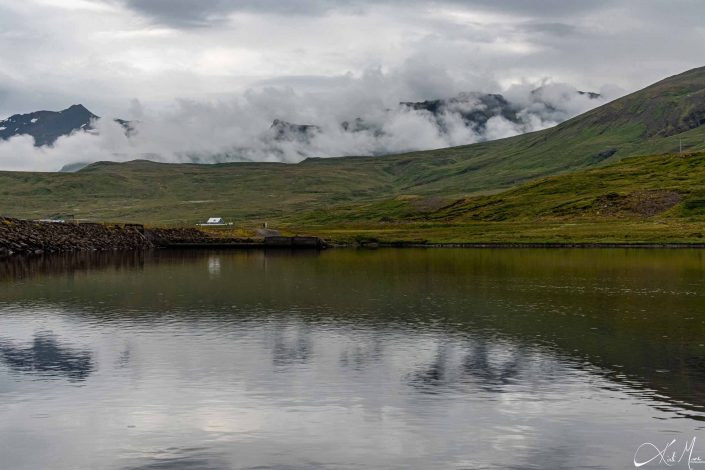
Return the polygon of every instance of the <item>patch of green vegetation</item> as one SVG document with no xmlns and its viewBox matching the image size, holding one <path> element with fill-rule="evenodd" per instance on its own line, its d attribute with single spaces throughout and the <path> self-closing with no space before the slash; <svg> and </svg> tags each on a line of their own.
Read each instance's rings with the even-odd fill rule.
<svg viewBox="0 0 705 470">
<path fill-rule="evenodd" d="M 306 226 L 307 233 L 331 240 L 342 242 L 355 243 L 362 239 L 374 240 L 382 244 L 399 244 L 410 243 L 429 244 L 496 243 L 519 244 L 551 243 L 640 244 L 670 244 L 703 243 L 705 232 L 705 222 L 674 222 L 668 223 L 636 221 L 616 221 L 603 222 L 586 221 L 570 223 L 551 222 L 533 223 L 501 222 L 490 222 L 431 224 L 408 223 L 395 225 L 363 224 L 342 227 L 324 226 Z"/>
<path fill-rule="evenodd" d="M 432 210 L 419 210 L 419 198 L 408 198 L 346 206 L 324 212 L 312 211 L 291 221 L 298 226 L 307 227 L 319 235 L 351 241 L 359 234 L 377 238 L 383 242 L 407 241 L 424 238 L 433 242 L 457 243 L 464 242 L 528 242 L 545 243 L 602 242 L 609 243 L 702 242 L 705 224 L 705 152 L 693 154 L 629 158 L 612 165 L 538 180 L 499 194 L 450 200 L 444 205 Z"/>
<path fill-rule="evenodd" d="M 293 219 L 315 224 L 324 220 L 328 223 L 419 220 L 468 221 L 472 220 L 493 221 L 512 220 L 519 221 L 543 219 L 583 219 L 613 217 L 626 218 L 663 217 L 698 217 L 705 214 L 700 210 L 705 209 L 705 152 L 691 154 L 633 157 L 611 165 L 537 180 L 497 194 L 462 198 L 446 198 L 443 204 L 432 210 L 422 210 L 424 197 L 409 197 L 337 207 L 333 210 L 308 212 Z"/>
</svg>

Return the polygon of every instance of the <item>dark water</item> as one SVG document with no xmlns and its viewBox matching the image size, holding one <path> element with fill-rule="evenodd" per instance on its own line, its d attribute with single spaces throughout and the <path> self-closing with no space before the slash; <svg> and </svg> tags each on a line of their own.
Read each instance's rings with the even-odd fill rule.
<svg viewBox="0 0 705 470">
<path fill-rule="evenodd" d="M 201 252 L 77 256 L 0 260 L 0 469 L 324 469 L 633 468 L 636 449 L 647 441 L 661 448 L 676 438 L 671 450 L 680 455 L 686 442 L 696 438 L 694 455 L 705 455 L 705 251 L 583 250 L 333 250 L 325 253 Z M 648 460 L 655 451 L 646 445 L 636 459 Z M 657 459 L 642 468 L 667 468 Z M 670 468 L 687 468 L 687 457 Z"/>
</svg>

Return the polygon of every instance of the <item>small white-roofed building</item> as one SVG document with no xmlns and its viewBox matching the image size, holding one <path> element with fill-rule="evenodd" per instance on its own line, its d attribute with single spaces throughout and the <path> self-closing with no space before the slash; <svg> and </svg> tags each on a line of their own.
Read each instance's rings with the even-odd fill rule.
<svg viewBox="0 0 705 470">
<path fill-rule="evenodd" d="M 228 227 L 233 225 L 233 223 L 226 223 L 224 219 L 219 217 L 210 217 L 212 218 L 208 218 L 207 223 L 197 224 L 198 226 L 207 227 Z"/>
</svg>

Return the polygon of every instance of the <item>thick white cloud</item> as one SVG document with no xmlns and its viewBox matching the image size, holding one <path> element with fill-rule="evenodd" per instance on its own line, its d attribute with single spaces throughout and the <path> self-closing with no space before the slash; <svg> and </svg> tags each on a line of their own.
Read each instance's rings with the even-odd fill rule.
<svg viewBox="0 0 705 470">
<path fill-rule="evenodd" d="M 387 74 L 372 72 L 360 78 L 344 77 L 325 91 L 296 92 L 291 88 L 267 88 L 249 91 L 235 98 L 204 101 L 178 100 L 169 108 L 152 108 L 134 99 L 130 106 L 133 130 L 127 136 L 122 127 L 109 118 L 98 119 L 89 133 L 81 131 L 59 139 L 51 146 L 35 148 L 31 137 L 21 136 L 0 142 L 0 161 L 3 169 L 55 171 L 66 165 L 104 160 L 119 161 L 146 159 L 168 162 L 278 161 L 297 162 L 307 157 L 331 157 L 347 155 L 375 155 L 453 146 L 506 137 L 549 127 L 606 101 L 609 97 L 590 99 L 568 85 L 558 83 L 536 84 L 522 83 L 505 90 L 511 102 L 510 116 L 514 112 L 519 119 L 509 119 L 500 115 L 490 118 L 484 126 L 464 121 L 463 113 L 488 111 L 488 105 L 473 94 L 456 102 L 450 101 L 436 114 L 397 103 L 387 103 L 378 90 L 404 86 L 403 72 Z M 282 140 L 270 126 L 275 119 L 316 125 L 306 136 L 291 131 Z"/>
</svg>

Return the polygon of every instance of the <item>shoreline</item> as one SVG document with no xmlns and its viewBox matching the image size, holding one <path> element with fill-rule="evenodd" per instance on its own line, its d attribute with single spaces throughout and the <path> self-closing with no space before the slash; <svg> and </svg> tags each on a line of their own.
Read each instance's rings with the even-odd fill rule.
<svg viewBox="0 0 705 470">
<path fill-rule="evenodd" d="M 253 249 L 323 249 L 329 246 L 325 241 L 318 237 L 308 236 L 271 236 L 246 238 L 230 236 L 217 236 L 195 228 L 147 228 L 140 224 L 46 222 L 0 217 L 0 257 L 19 255 L 37 255 L 49 253 L 124 251 L 144 251 L 163 248 L 180 249 L 222 249 L 226 248 Z"/>
<path fill-rule="evenodd" d="M 623 248 L 627 249 L 632 248 L 655 249 L 705 249 L 705 243 L 681 243 L 665 242 L 661 243 L 651 242 L 635 242 L 629 243 L 607 242 L 567 242 L 563 243 L 557 242 L 470 242 L 448 243 L 425 243 L 403 242 L 381 242 L 373 246 L 359 245 L 363 248 L 446 248 L 492 249 L 530 248 L 539 249 L 561 249 L 570 248 L 574 249 L 597 248 Z"/>
<path fill-rule="evenodd" d="M 61 223 L 43 222 L 0 217 L 0 257 L 19 255 L 34 255 L 48 253 L 118 251 L 144 251 L 156 249 L 192 250 L 215 249 L 221 250 L 232 249 L 257 250 L 261 249 L 320 250 L 328 248 L 353 248 L 366 249 L 389 248 L 426 248 L 507 249 L 705 249 L 705 242 L 636 241 L 632 242 L 597 241 L 535 242 L 490 241 L 476 242 L 436 242 L 421 240 L 382 241 L 373 238 L 365 240 L 336 240 L 334 236 L 327 239 L 316 236 L 275 236 L 253 237 L 221 236 L 195 228 L 147 228 L 140 224 Z"/>
</svg>

